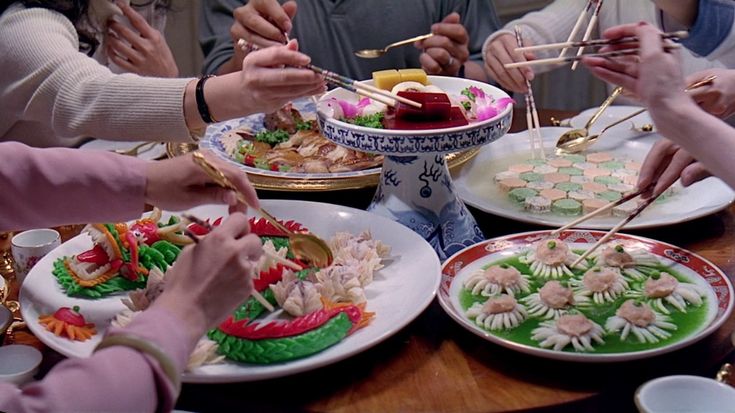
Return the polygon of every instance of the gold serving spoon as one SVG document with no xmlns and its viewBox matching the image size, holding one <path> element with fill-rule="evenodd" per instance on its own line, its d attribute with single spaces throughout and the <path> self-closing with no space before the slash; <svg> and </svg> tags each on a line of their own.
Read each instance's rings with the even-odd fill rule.
<svg viewBox="0 0 735 413">
<path fill-rule="evenodd" d="M 381 56 L 385 54 L 391 48 L 408 44 L 418 41 L 430 38 L 435 34 L 429 33 L 393 43 L 388 45 L 382 49 L 366 49 L 355 51 L 354 54 L 359 57 L 364 58 L 376 58 Z"/>
<path fill-rule="evenodd" d="M 557 148 L 560 152 L 567 153 L 577 153 L 583 151 L 593 144 L 609 129 L 645 112 L 647 109 L 643 108 L 628 115 L 606 126 L 597 134 L 587 136 L 583 136 L 576 139 L 569 140 L 562 143 L 561 140 L 557 144 Z"/>
<path fill-rule="evenodd" d="M 598 140 L 601 135 L 610 128 L 634 117 L 648 110 L 644 108 L 624 117 L 617 121 L 605 127 L 600 133 L 593 135 L 589 135 L 589 129 L 603 111 L 617 96 L 615 92 L 622 88 L 617 87 L 609 99 L 605 101 L 583 129 L 576 129 L 565 133 L 557 142 L 556 146 L 558 151 L 562 153 L 577 153 L 586 149 Z M 687 92 L 710 84 L 716 79 L 717 75 L 711 75 L 692 83 L 683 90 Z"/>
<path fill-rule="evenodd" d="M 260 207 L 257 211 L 267 220 L 278 229 L 283 232 L 288 236 L 291 249 L 293 253 L 298 259 L 308 261 L 318 267 L 323 268 L 329 266 L 333 260 L 333 254 L 326 242 L 312 234 L 296 233 L 284 226 L 272 215 Z M 212 164 L 199 152 L 193 152 L 193 161 L 198 165 L 216 182 L 221 186 L 234 191 L 241 202 L 246 203 L 244 196 L 224 174 L 221 170 Z"/>
<path fill-rule="evenodd" d="M 557 149 L 562 152 L 573 153 L 578 151 L 570 151 L 569 146 L 573 148 L 583 143 L 589 135 L 589 130 L 602 114 L 623 91 L 623 87 L 616 87 L 611 94 L 600 106 L 597 110 L 587 122 L 582 129 L 575 129 L 565 132 L 558 140 L 556 144 Z"/>
<path fill-rule="evenodd" d="M 150 150 L 160 143 L 158 142 L 144 142 L 131 148 L 127 149 L 115 149 L 113 152 L 117 154 L 129 156 L 136 156 L 142 153 Z"/>
</svg>

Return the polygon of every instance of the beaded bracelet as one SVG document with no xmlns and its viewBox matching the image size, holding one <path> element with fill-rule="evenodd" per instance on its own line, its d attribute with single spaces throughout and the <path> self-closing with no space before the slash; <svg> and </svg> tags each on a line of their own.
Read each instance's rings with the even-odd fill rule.
<svg viewBox="0 0 735 413">
<path fill-rule="evenodd" d="M 210 112 L 207 104 L 204 97 L 204 85 L 206 81 L 210 78 L 214 77 L 214 75 L 207 75 L 200 78 L 196 84 L 195 93 L 196 102 L 199 114 L 204 122 L 208 124 L 217 122 L 217 120 L 212 116 Z"/>
<path fill-rule="evenodd" d="M 181 389 L 181 382 L 179 373 L 172 359 L 157 345 L 149 341 L 139 337 L 122 333 L 107 336 L 95 347 L 94 352 L 113 346 L 123 346 L 132 348 L 143 353 L 147 354 L 157 361 L 175 389 L 175 397 L 178 397 Z"/>
</svg>

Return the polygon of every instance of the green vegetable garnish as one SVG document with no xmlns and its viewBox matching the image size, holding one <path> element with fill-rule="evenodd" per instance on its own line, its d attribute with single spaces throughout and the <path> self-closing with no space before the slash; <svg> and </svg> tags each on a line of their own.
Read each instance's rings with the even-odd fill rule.
<svg viewBox="0 0 735 413">
<path fill-rule="evenodd" d="M 661 275 L 661 272 L 657 271 L 656 271 L 652 273 L 651 276 L 652 279 L 656 280 L 660 279 Z"/>
<path fill-rule="evenodd" d="M 254 161 L 254 166 L 257 168 L 261 169 L 270 170 L 270 166 L 265 158 L 256 158 Z"/>
<path fill-rule="evenodd" d="M 470 111 L 472 107 L 472 103 L 468 101 L 464 101 L 463 100 L 462 105 L 466 111 Z"/>
<path fill-rule="evenodd" d="M 507 269 L 509 268 L 509 265 L 507 264 L 502 264 L 501 263 L 500 268 Z"/>
<path fill-rule="evenodd" d="M 555 249 L 557 245 L 556 246 L 556 242 L 552 240 L 547 242 L 547 247 L 550 249 Z"/>
<path fill-rule="evenodd" d="M 384 117 L 384 113 L 381 112 L 370 115 L 360 116 L 350 119 L 343 119 L 348 122 L 356 125 L 365 127 L 383 129 L 382 121 Z"/>
<path fill-rule="evenodd" d="M 257 141 L 266 143 L 273 146 L 286 141 L 289 139 L 289 135 L 287 131 L 278 129 L 274 131 L 264 131 L 260 132 L 255 135 L 255 140 Z"/>
<path fill-rule="evenodd" d="M 296 124 L 296 129 L 299 131 L 309 130 L 313 128 L 313 121 L 305 120 L 298 121 L 297 119 Z"/>
<path fill-rule="evenodd" d="M 461 92 L 461 94 L 467 97 L 473 102 L 475 102 L 476 98 L 476 96 L 470 91 L 469 87 L 464 89 Z"/>
<path fill-rule="evenodd" d="M 623 246 L 619 244 L 615 246 L 615 251 L 619 253 L 624 253 L 625 251 Z"/>
</svg>

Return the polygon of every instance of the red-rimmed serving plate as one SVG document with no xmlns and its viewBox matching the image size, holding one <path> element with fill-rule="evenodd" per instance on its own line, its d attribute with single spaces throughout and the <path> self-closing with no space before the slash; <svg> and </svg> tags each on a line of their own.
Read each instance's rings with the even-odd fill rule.
<svg viewBox="0 0 735 413">
<path fill-rule="evenodd" d="M 568 348 L 561 351 L 547 349 L 508 337 L 508 334 L 498 334 L 479 327 L 466 315 L 461 303 L 461 297 L 464 281 L 474 272 L 494 262 L 516 256 L 529 249 L 534 242 L 547 238 L 550 231 L 533 231 L 494 238 L 468 247 L 446 260 L 442 267 L 442 279 L 438 294 L 439 302 L 448 315 L 466 329 L 480 337 L 493 343 L 524 353 L 551 359 L 584 362 L 605 362 L 626 361 L 650 357 L 670 352 L 690 345 L 706 337 L 718 329 L 728 318 L 733 310 L 734 300 L 733 286 L 726 274 L 708 260 L 694 253 L 670 244 L 642 237 L 624 234 L 616 234 L 611 241 L 620 240 L 644 249 L 657 257 L 661 264 L 671 269 L 691 283 L 701 286 L 706 293 L 703 305 L 703 317 L 700 323 L 688 333 L 669 342 L 631 351 L 603 352 L 574 352 Z M 558 237 L 576 251 L 584 250 L 592 246 L 606 232 L 590 230 L 572 230 L 561 233 Z M 539 322 L 530 318 L 523 322 Z"/>
</svg>

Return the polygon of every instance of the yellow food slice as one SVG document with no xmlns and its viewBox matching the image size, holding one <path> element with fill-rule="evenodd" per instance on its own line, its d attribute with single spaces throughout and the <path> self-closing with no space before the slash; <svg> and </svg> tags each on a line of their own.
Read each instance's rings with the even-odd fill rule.
<svg viewBox="0 0 735 413">
<path fill-rule="evenodd" d="M 424 70 L 416 68 L 411 69 L 402 69 L 398 70 L 400 76 L 401 82 L 412 81 L 420 83 L 423 85 L 427 85 L 429 84 L 426 72 Z"/>
<path fill-rule="evenodd" d="M 393 69 L 388 70 L 376 71 L 372 74 L 373 76 L 374 86 L 378 88 L 390 91 L 395 85 L 401 82 L 401 75 L 397 70 Z"/>
</svg>

